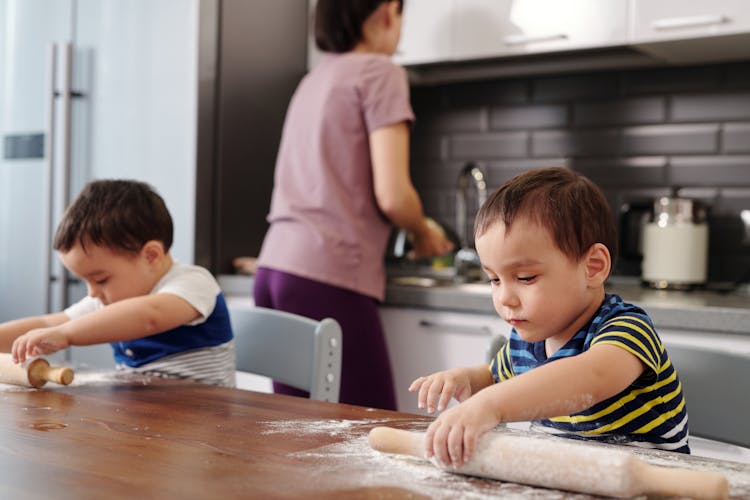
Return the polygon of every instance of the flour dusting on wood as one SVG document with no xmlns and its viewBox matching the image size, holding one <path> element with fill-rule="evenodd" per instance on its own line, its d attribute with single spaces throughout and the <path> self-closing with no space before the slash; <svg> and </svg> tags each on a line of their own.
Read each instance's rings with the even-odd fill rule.
<svg viewBox="0 0 750 500">
<path fill-rule="evenodd" d="M 373 426 L 394 424 L 394 419 L 342 420 L 306 420 L 265 421 L 263 434 L 284 433 L 307 434 L 324 434 L 345 439 L 340 442 L 291 454 L 293 458 L 309 462 L 313 481 L 316 476 L 323 478 L 329 483 L 332 476 L 340 482 L 339 487 L 344 490 L 357 487 L 396 488 L 413 492 L 416 498 L 485 500 L 493 498 L 516 499 L 544 499 L 555 500 L 592 498 L 574 493 L 540 489 L 527 486 L 455 474 L 441 470 L 426 460 L 407 456 L 387 454 L 373 450 L 368 444 L 367 434 Z M 429 422 L 411 422 L 407 430 L 424 431 Z"/>
<path fill-rule="evenodd" d="M 485 500 L 491 498 L 516 499 L 539 499 L 560 500 L 601 498 L 594 496 L 450 473 L 425 460 L 407 456 L 382 453 L 374 450 L 368 444 L 367 435 L 371 428 L 382 425 L 393 426 L 412 431 L 425 431 L 429 422 L 386 419 L 338 420 L 299 419 L 262 422 L 264 434 L 294 435 L 323 434 L 342 440 L 335 443 L 290 454 L 290 458 L 307 463 L 310 477 L 305 479 L 313 488 L 317 477 L 321 478 L 320 484 L 329 483 L 332 477 L 336 478 L 340 491 L 362 487 L 398 489 L 399 495 L 406 492 L 416 498 Z M 689 468 L 709 471 L 713 470 L 725 474 L 730 484 L 730 498 L 750 498 L 750 466 L 739 463 L 726 467 L 727 463 L 657 450 L 628 449 L 642 459 L 655 465 Z M 539 434 L 539 445 L 544 447 L 544 442 L 563 438 Z M 502 432 L 512 435 L 519 431 L 504 428 Z M 600 445 L 621 451 L 622 446 Z"/>
</svg>

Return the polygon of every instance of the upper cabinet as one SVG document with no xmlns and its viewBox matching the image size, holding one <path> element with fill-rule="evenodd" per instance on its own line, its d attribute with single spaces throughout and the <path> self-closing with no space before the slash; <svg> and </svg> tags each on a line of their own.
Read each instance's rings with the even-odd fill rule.
<svg viewBox="0 0 750 500">
<path fill-rule="evenodd" d="M 727 35 L 750 31 L 750 3 L 746 0 L 727 0 L 695 1 L 687 2 L 683 0 L 631 0 L 631 14 L 630 37 L 633 42 L 641 42 Z"/>
<path fill-rule="evenodd" d="M 750 3 L 746 0 L 696 0 L 688 2 L 681 0 L 630 0 L 630 12 L 629 43 L 635 48 L 660 59 L 676 63 L 705 62 L 744 59 L 750 58 Z"/>
<path fill-rule="evenodd" d="M 622 45 L 626 42 L 627 28 L 627 0 L 456 0 L 454 4 L 452 58 L 461 60 L 502 56 L 562 51 L 597 47 Z"/>
<path fill-rule="evenodd" d="M 537 65 L 529 64 L 511 71 L 544 71 L 545 67 L 560 69 L 558 53 L 568 52 L 571 66 L 579 69 L 587 63 L 598 67 L 615 67 L 625 64 L 695 63 L 728 60 L 750 59 L 750 0 L 418 0 L 406 0 L 404 6 L 401 39 L 393 61 L 411 67 L 424 76 L 436 68 L 435 63 L 475 61 L 474 70 L 485 63 L 481 60 L 508 61 L 521 60 L 517 56 L 546 54 L 547 58 L 535 58 Z M 309 59 L 311 68 L 319 55 L 311 41 Z M 308 0 L 312 12 L 316 0 Z M 441 67 L 462 65 L 437 65 Z"/>
<path fill-rule="evenodd" d="M 401 42 L 394 60 L 406 66 L 421 66 L 430 64 L 488 59 L 501 59 L 513 56 L 546 54 L 550 56 L 560 52 L 586 53 L 585 49 L 610 49 L 616 64 L 618 60 L 641 61 L 682 63 L 745 59 L 750 58 L 750 0 L 570 0 L 407 0 L 405 4 Z M 607 56 L 596 50 L 598 64 Z"/>
<path fill-rule="evenodd" d="M 403 20 L 400 42 L 393 60 L 402 65 L 422 64 L 445 61 L 449 59 L 452 46 L 452 29 L 454 4 L 461 2 L 463 0 L 407 0 L 404 4 Z"/>
<path fill-rule="evenodd" d="M 627 27 L 627 0 L 484 0 L 408 0 L 405 4 L 402 37 L 395 59 L 400 64 L 408 65 L 476 59 L 619 45 L 626 43 Z"/>
</svg>

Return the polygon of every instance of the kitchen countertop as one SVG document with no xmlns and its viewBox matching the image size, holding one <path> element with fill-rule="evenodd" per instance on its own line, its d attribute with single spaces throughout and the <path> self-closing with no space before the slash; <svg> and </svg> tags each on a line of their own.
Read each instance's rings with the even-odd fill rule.
<svg viewBox="0 0 750 500">
<path fill-rule="evenodd" d="M 632 283 L 622 280 L 617 280 L 607 286 L 607 292 L 619 295 L 625 300 L 640 306 L 646 310 L 659 328 L 702 330 L 715 332 L 750 335 L 750 296 L 743 293 L 721 293 L 697 290 L 689 291 L 657 290 L 645 288 L 636 283 Z M 430 308 L 463 312 L 495 314 L 491 299 L 490 286 L 476 283 L 465 285 L 425 287 L 388 283 L 385 301 L 385 305 Z"/>
<path fill-rule="evenodd" d="M 727 294 L 704 290 L 679 291 L 669 290 L 656 290 L 642 287 L 637 279 L 613 277 L 606 287 L 608 293 L 618 294 L 625 300 L 643 307 L 649 314 L 658 328 L 697 331 L 708 331 L 717 333 L 750 335 L 750 293 L 742 289 Z M 492 305 L 490 288 L 488 284 L 476 283 L 428 287 L 394 283 L 390 280 L 386 289 L 385 306 L 408 307 L 454 311 L 458 312 L 496 314 Z M 252 297 L 252 277 L 244 275 L 221 275 L 218 280 L 227 295 Z"/>
</svg>

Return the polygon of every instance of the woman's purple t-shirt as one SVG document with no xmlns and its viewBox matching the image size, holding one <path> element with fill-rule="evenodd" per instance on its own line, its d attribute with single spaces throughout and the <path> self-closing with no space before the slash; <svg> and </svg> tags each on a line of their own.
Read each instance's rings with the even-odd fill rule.
<svg viewBox="0 0 750 500">
<path fill-rule="evenodd" d="M 378 208 L 375 200 L 369 142 L 369 134 L 381 127 L 414 120 L 405 71 L 384 55 L 351 52 L 342 54 L 328 54 L 300 83 L 289 105 L 276 164 L 274 189 L 268 221 L 271 225 L 266 235 L 258 261 L 259 265 L 348 289 L 382 300 L 385 287 L 384 256 L 391 225 Z"/>
</svg>

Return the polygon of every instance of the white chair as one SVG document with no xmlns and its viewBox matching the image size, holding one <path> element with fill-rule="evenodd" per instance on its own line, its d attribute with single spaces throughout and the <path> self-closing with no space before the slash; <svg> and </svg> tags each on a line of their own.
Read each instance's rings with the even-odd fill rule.
<svg viewBox="0 0 750 500">
<path fill-rule="evenodd" d="M 229 311 L 236 344 L 238 370 L 259 374 L 310 393 L 310 398 L 338 403 L 342 357 L 342 333 L 338 322 L 330 318 L 317 321 L 298 315 L 260 307 L 230 307 Z"/>
</svg>

